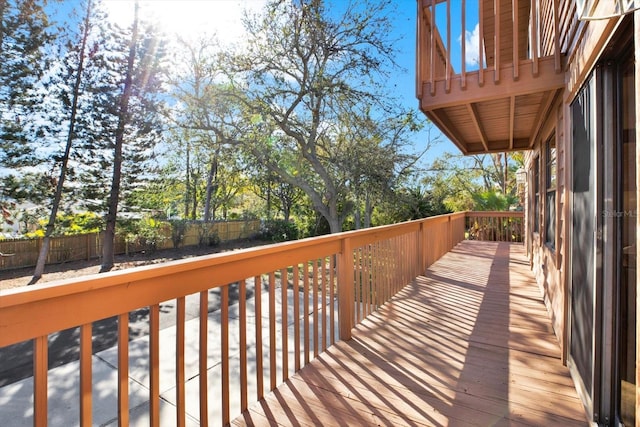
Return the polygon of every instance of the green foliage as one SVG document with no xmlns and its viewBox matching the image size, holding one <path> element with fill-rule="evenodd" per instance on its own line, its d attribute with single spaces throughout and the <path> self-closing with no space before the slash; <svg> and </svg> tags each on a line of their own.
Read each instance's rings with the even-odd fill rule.
<svg viewBox="0 0 640 427">
<path fill-rule="evenodd" d="M 429 175 L 425 178 L 424 182 L 431 193 L 441 200 L 445 207 L 452 211 L 476 210 L 480 211 L 493 210 L 508 210 L 518 203 L 515 173 L 522 161 L 522 153 L 509 153 L 509 155 L 503 154 L 498 154 L 466 156 L 446 154 L 434 161 L 431 166 Z M 507 163 L 505 168 L 505 155 Z"/>
<path fill-rule="evenodd" d="M 65 214 L 61 213 L 56 216 L 56 223 L 52 236 L 74 235 L 100 232 L 103 226 L 103 219 L 97 214 L 90 212 L 84 212 L 82 213 L 77 213 Z M 41 218 L 38 222 L 39 228 L 25 235 L 31 238 L 44 237 L 47 220 Z"/>
<path fill-rule="evenodd" d="M 214 247 L 220 244 L 221 240 L 217 232 L 211 229 L 212 223 L 206 222 L 198 222 L 199 226 L 198 231 L 198 245 L 202 247 Z"/>
<path fill-rule="evenodd" d="M 258 236 L 258 239 L 275 242 L 280 242 L 299 239 L 299 231 L 297 225 L 293 222 L 277 219 L 266 221 L 261 225 L 261 229 Z"/>
<path fill-rule="evenodd" d="M 513 195 L 506 195 L 499 191 L 492 189 L 473 194 L 472 196 L 474 203 L 474 210 L 479 211 L 504 211 L 509 210 L 510 206 L 518 202 L 517 197 Z"/>
<path fill-rule="evenodd" d="M 126 242 L 130 244 L 138 245 L 146 250 L 155 251 L 162 242 L 167 238 L 163 230 L 165 223 L 150 217 L 140 219 L 129 219 L 117 221 L 117 234 L 123 236 Z"/>
<path fill-rule="evenodd" d="M 171 226 L 171 237 L 174 248 L 178 248 L 183 243 L 185 235 L 187 230 L 188 224 L 188 220 L 173 220 L 169 222 Z"/>
</svg>

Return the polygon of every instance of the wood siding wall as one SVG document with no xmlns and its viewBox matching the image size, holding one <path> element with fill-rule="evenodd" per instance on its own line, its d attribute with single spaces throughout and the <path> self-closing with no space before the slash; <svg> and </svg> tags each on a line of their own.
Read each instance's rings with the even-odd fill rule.
<svg viewBox="0 0 640 427">
<path fill-rule="evenodd" d="M 533 224 L 528 224 L 527 230 L 528 248 L 533 271 L 550 315 L 555 333 L 564 350 L 566 346 L 565 321 L 567 292 L 564 283 L 564 266 L 566 234 L 566 221 L 563 217 L 567 190 L 565 174 L 566 149 L 567 143 L 565 125 L 565 111 L 561 97 L 558 97 L 551 109 L 551 114 L 545 118 L 540 136 L 536 141 L 533 150 L 527 153 L 526 158 L 527 170 L 532 170 L 534 160 L 540 159 L 539 181 L 540 203 L 539 209 L 540 217 L 536 218 L 532 211 L 532 193 L 527 192 L 528 201 L 527 205 L 528 213 L 527 217 L 529 221 L 539 221 L 538 232 L 534 232 Z M 557 171 L 557 179 L 555 203 L 556 221 L 556 229 L 555 250 L 546 245 L 545 226 L 547 212 L 546 187 L 546 143 L 555 132 Z"/>
</svg>

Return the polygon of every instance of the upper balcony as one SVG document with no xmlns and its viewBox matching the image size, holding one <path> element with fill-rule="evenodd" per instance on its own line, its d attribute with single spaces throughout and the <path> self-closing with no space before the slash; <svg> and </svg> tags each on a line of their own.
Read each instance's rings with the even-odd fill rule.
<svg viewBox="0 0 640 427">
<path fill-rule="evenodd" d="M 559 7 L 566 8 L 566 2 L 547 0 L 418 0 L 416 93 L 421 109 L 464 154 L 486 153 L 530 149 L 541 128 L 542 119 L 548 112 L 556 96 L 566 83 L 558 33 L 560 12 Z"/>
<path fill-rule="evenodd" d="M 393 225 L 119 271 L 56 283 L 5 291 L 0 297 L 0 415 L 3 427 L 61 425 L 258 425 L 507 425 L 587 425 L 581 404 L 562 359 L 544 304 L 527 263 L 522 242 L 523 213 L 459 213 Z M 8 381 L 7 363 L 30 365 L 22 377 Z M 94 352 L 94 345 L 105 334 L 114 339 L 113 347 Z M 59 353 L 75 355 L 75 361 L 59 366 Z M 494 240 L 461 242 L 466 238 Z"/>
</svg>

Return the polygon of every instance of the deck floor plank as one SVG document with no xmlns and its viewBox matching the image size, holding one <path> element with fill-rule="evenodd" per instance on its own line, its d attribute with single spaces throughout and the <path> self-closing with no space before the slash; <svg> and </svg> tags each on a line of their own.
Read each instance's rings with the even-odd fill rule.
<svg viewBox="0 0 640 427">
<path fill-rule="evenodd" d="M 232 425 L 328 426 L 332 425 L 483 426 L 555 425 L 572 426 L 588 425 L 583 409 L 567 370 L 560 362 L 560 350 L 538 288 L 529 269 L 522 245 L 503 243 L 464 241 L 354 329 L 352 340 L 337 343 L 234 421 Z"/>
</svg>

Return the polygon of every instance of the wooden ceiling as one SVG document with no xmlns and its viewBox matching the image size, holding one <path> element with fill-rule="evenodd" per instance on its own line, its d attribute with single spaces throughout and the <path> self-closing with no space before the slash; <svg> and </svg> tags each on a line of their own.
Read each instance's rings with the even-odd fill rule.
<svg viewBox="0 0 640 427">
<path fill-rule="evenodd" d="M 541 125 L 555 98 L 566 84 L 560 55 L 542 56 L 529 50 L 529 19 L 531 12 L 531 0 L 519 0 L 515 2 L 518 11 L 517 15 L 512 13 L 513 0 L 483 0 L 481 16 L 483 24 L 481 32 L 484 43 L 484 68 L 471 72 L 443 75 L 442 59 L 448 56 L 438 30 L 435 45 L 440 64 L 418 64 L 418 70 L 433 66 L 434 79 L 423 79 L 418 91 L 421 109 L 464 154 L 470 154 L 519 150 L 531 148 L 540 130 Z M 430 11 L 425 7 L 422 24 L 429 31 Z M 428 52 L 431 46 L 424 46 L 426 37 L 418 41 L 418 49 Z M 418 54 L 419 61 L 430 61 L 430 54 Z M 496 49 L 495 40 L 499 40 L 499 49 Z M 499 20 L 493 11 L 496 6 Z M 517 29 L 518 38 L 513 37 Z M 499 65 L 496 71 L 496 57 Z M 513 57 L 519 58 L 514 64 Z M 431 4 L 428 0 L 422 4 Z M 541 11 L 533 11 L 538 15 Z"/>
</svg>

